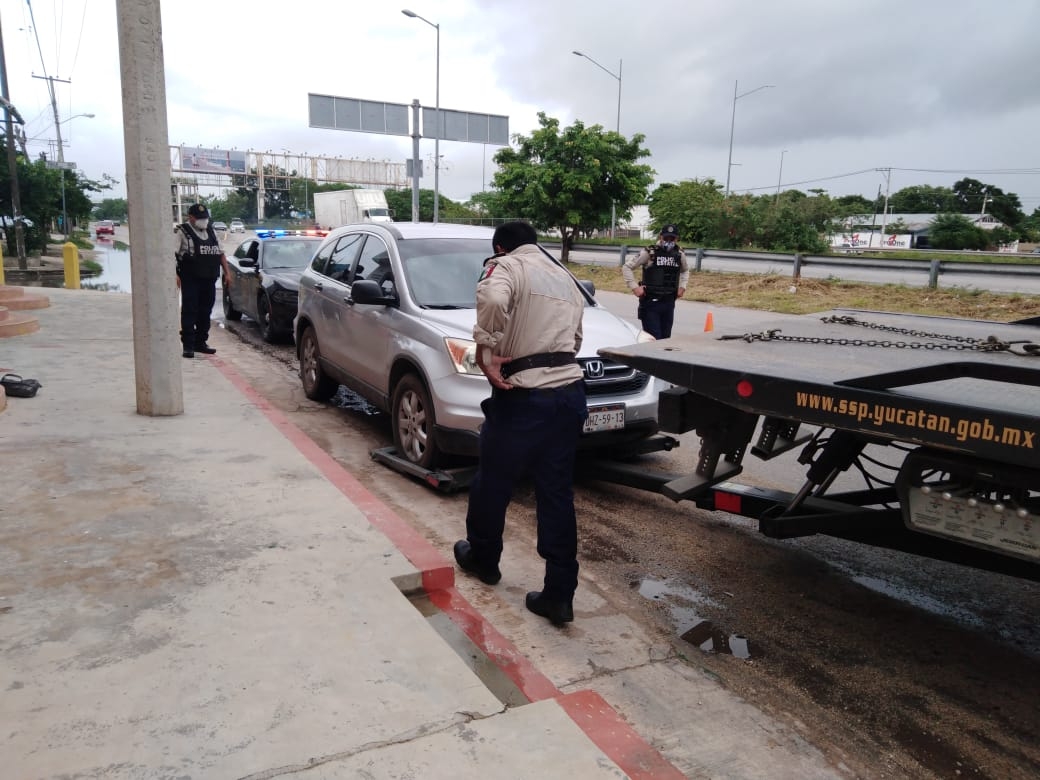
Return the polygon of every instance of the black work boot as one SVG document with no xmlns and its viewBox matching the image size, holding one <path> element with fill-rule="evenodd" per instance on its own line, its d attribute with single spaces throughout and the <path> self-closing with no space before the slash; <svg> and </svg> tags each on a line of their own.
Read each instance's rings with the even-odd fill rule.
<svg viewBox="0 0 1040 780">
<path fill-rule="evenodd" d="M 527 592 L 525 602 L 527 609 L 535 614 L 545 618 L 555 625 L 559 626 L 565 623 L 572 622 L 574 618 L 572 601 L 556 601 L 548 599 L 539 591 Z"/>
<path fill-rule="evenodd" d="M 500 581 L 502 576 L 498 566 L 489 567 L 482 565 L 475 555 L 468 540 L 460 540 L 455 543 L 453 550 L 456 561 L 463 570 L 475 575 L 485 584 L 494 585 Z"/>
</svg>

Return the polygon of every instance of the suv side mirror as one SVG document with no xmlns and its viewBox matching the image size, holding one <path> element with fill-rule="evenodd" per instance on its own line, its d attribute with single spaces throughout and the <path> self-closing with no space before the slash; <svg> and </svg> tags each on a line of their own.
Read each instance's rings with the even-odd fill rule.
<svg viewBox="0 0 1040 780">
<path fill-rule="evenodd" d="M 356 280 L 351 286 L 351 292 L 350 296 L 351 302 L 355 304 L 378 305 L 397 305 L 397 300 L 396 296 L 387 296 L 378 283 L 372 280 Z"/>
</svg>

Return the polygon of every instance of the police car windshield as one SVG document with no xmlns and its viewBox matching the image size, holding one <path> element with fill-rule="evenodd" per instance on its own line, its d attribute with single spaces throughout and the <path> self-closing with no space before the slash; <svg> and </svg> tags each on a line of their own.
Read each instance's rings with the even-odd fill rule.
<svg viewBox="0 0 1040 780">
<path fill-rule="evenodd" d="M 265 241 L 264 266 L 271 269 L 278 268 L 290 269 L 295 268 L 303 268 L 307 266 L 319 244 L 319 240 L 297 240 L 282 239 Z"/>
<path fill-rule="evenodd" d="M 417 305 L 426 308 L 444 309 L 463 308 L 475 308 L 475 295 L 477 282 L 483 269 L 484 260 L 490 255 L 488 239 L 436 238 L 402 239 L 397 242 L 407 284 Z"/>
</svg>

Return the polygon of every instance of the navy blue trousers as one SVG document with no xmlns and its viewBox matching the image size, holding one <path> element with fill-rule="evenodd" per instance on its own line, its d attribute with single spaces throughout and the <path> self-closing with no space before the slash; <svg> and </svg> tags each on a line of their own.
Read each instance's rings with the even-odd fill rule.
<svg viewBox="0 0 1040 780">
<path fill-rule="evenodd" d="M 485 566 L 497 565 L 501 557 L 506 511 L 518 481 L 526 475 L 532 478 L 536 495 L 537 551 L 545 561 L 544 594 L 551 600 L 570 601 L 577 587 L 577 534 L 573 492 L 573 469 L 578 440 L 587 412 L 584 385 L 580 380 L 564 387 L 540 390 L 494 390 L 492 396 L 481 404 L 486 418 L 480 436 L 480 459 L 477 474 L 470 487 L 466 521 L 467 537 L 478 560 Z"/>
<path fill-rule="evenodd" d="M 638 307 L 637 314 L 644 330 L 652 335 L 657 339 L 669 338 L 671 335 L 674 317 L 675 298 L 653 300 L 641 299 Z"/>
<path fill-rule="evenodd" d="M 206 279 L 185 275 L 180 278 L 181 286 L 181 338 L 184 350 L 191 351 L 207 342 L 210 328 L 210 319 L 216 296 L 216 279 Z"/>
</svg>

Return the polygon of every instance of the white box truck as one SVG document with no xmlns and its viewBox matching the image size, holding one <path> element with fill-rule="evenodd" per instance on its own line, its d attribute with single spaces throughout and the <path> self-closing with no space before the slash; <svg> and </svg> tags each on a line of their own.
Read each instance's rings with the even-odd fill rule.
<svg viewBox="0 0 1040 780">
<path fill-rule="evenodd" d="M 370 189 L 348 189 L 315 193 L 313 197 L 316 223 L 322 228 L 329 229 L 345 225 L 366 222 L 392 222 L 391 214 L 383 191 Z"/>
</svg>

